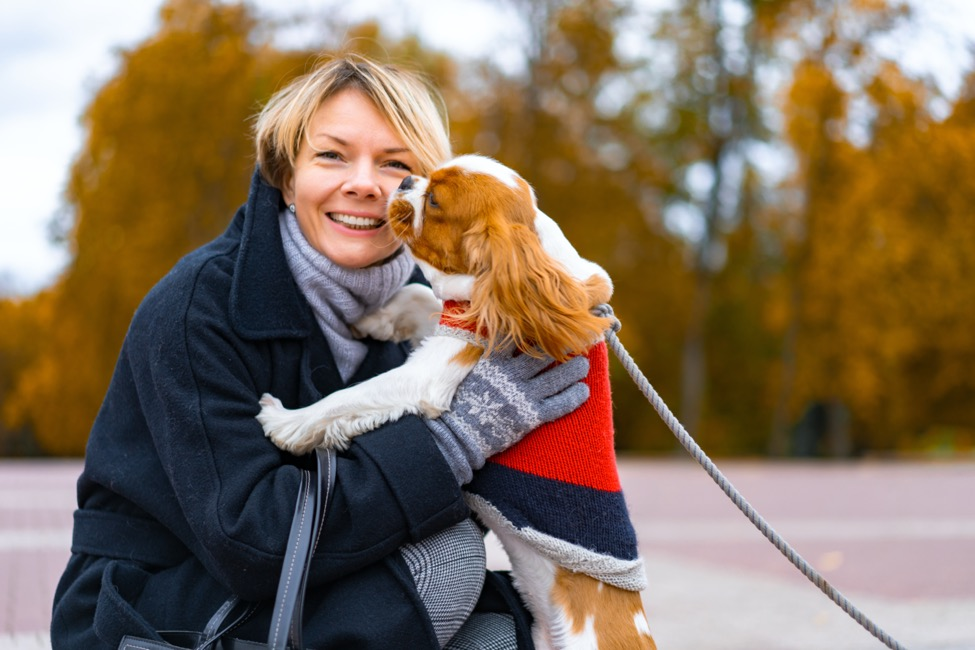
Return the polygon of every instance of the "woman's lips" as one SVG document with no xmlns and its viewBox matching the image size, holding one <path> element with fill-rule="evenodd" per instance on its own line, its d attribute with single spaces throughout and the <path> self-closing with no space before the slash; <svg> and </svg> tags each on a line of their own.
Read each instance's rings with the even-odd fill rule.
<svg viewBox="0 0 975 650">
<path fill-rule="evenodd" d="M 369 230 L 381 228 L 385 223 L 384 218 L 366 217 L 337 212 L 331 212 L 326 214 L 330 220 L 348 228 L 355 230 Z"/>
</svg>

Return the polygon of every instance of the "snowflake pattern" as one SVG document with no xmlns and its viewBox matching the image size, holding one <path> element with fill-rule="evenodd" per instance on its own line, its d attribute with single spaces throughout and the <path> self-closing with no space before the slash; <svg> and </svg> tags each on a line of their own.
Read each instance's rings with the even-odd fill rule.
<svg viewBox="0 0 975 650">
<path fill-rule="evenodd" d="M 490 391 L 485 390 L 479 396 L 471 395 L 472 399 L 467 406 L 467 410 L 470 415 L 476 418 L 480 425 L 486 425 L 499 418 L 504 405 L 491 399 Z"/>
</svg>

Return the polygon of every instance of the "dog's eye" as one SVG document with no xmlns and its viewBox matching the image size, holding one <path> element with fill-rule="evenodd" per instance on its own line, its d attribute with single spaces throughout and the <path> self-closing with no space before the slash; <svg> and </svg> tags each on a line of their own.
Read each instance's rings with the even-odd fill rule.
<svg viewBox="0 0 975 650">
<path fill-rule="evenodd" d="M 426 197 L 428 206 L 434 208 L 439 208 L 439 204 L 435 199 L 432 193 L 428 193 Z"/>
</svg>

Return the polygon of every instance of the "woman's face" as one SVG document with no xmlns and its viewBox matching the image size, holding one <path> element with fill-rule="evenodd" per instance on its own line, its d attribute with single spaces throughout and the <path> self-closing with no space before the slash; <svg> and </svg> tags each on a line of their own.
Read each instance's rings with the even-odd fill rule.
<svg viewBox="0 0 975 650">
<path fill-rule="evenodd" d="M 385 220 L 387 200 L 403 179 L 419 166 L 417 159 L 386 121 L 369 98 L 357 89 L 346 89 L 327 99 L 317 110 L 309 124 L 308 137 L 301 143 L 291 181 L 283 192 L 286 202 L 295 204 L 295 212 L 300 229 L 311 246 L 338 265 L 350 268 L 363 268 L 389 257 L 399 246 Z"/>
</svg>

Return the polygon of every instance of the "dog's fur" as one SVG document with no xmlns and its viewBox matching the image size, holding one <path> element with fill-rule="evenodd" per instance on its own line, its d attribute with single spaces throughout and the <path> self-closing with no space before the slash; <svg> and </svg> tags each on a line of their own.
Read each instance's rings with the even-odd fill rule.
<svg viewBox="0 0 975 650">
<path fill-rule="evenodd" d="M 317 446 L 345 449 L 352 437 L 410 413 L 435 418 L 448 410 L 457 388 L 486 350 L 510 344 L 529 354 L 545 354 L 559 361 L 587 351 L 605 333 L 610 321 L 591 312 L 594 306 L 609 301 L 613 285 L 603 269 L 579 256 L 553 220 L 538 210 L 533 190 L 519 175 L 494 160 L 478 156 L 461 156 L 437 168 L 428 179 L 412 176 L 391 199 L 388 209 L 389 226 L 411 251 L 433 288 L 409 285 L 384 306 L 355 325 L 358 333 L 386 340 L 412 340 L 420 344 L 403 365 L 370 380 L 335 393 L 304 409 L 288 410 L 269 394 L 262 397 L 259 418 L 268 436 L 281 448 L 302 455 Z M 538 648 L 655 648 L 638 594 L 559 567 L 501 526 L 492 526 L 511 557 L 514 577 L 536 619 L 534 635 Z M 443 301 L 463 301 L 465 310 L 452 316 L 454 322 L 485 337 L 483 345 L 433 329 Z"/>
</svg>

